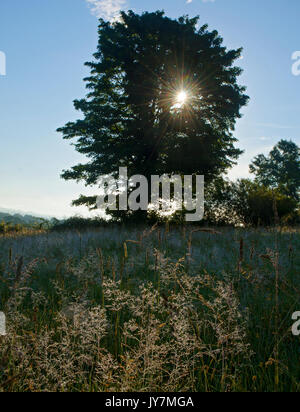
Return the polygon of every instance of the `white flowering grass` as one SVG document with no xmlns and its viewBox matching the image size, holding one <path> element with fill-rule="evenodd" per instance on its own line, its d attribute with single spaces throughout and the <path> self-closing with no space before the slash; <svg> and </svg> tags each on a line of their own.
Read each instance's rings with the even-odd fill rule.
<svg viewBox="0 0 300 412">
<path fill-rule="evenodd" d="M 300 286 L 299 231 L 224 229 L 215 231 L 186 228 L 181 229 L 157 228 L 147 229 L 113 227 L 84 232 L 44 233 L 0 238 L 0 310 L 6 314 L 7 335 L 0 337 L 0 391 L 153 391 L 299 391 L 299 342 L 290 332 L 291 325 L 290 316 L 298 307 Z"/>
</svg>

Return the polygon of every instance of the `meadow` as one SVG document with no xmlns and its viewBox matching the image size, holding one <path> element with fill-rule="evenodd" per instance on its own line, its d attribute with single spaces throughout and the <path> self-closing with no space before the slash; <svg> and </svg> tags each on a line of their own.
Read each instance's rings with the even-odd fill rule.
<svg viewBox="0 0 300 412">
<path fill-rule="evenodd" d="M 59 232 L 41 231 L 4 235 L 0 236 L 0 308 L 7 316 L 7 335 L 0 338 L 0 391 L 56 391 L 91 392 L 98 391 L 213 392 L 300 391 L 300 338 L 292 335 L 292 313 L 300 310 L 300 229 L 269 228 L 268 229 L 172 227 L 123 227 L 118 225 L 80 231 L 72 230 Z"/>
</svg>

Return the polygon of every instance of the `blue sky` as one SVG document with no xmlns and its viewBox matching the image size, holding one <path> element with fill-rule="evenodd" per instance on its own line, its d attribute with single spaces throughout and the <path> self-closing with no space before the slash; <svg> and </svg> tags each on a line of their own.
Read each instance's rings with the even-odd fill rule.
<svg viewBox="0 0 300 412">
<path fill-rule="evenodd" d="M 132 9 L 138 12 L 164 9 L 169 17 L 178 17 L 184 14 L 200 15 L 200 22 L 209 24 L 210 29 L 217 29 L 224 39 L 224 44 L 229 48 L 244 47 L 243 59 L 238 62 L 245 71 L 239 81 L 246 86 L 252 101 L 243 111 L 244 115 L 237 125 L 236 136 L 239 140 L 239 146 L 247 152 L 239 160 L 239 165 L 229 173 L 232 178 L 248 176 L 248 164 L 257 153 L 266 152 L 281 138 L 291 139 L 300 144 L 300 77 L 292 74 L 292 54 L 300 49 L 299 22 L 300 0 L 154 0 L 150 1 L 138 0 L 0 0 L 0 49 L 6 56 L 6 76 L 0 76 L 0 137 L 1 151 L 0 174 L 0 207 L 16 209 L 39 214 L 62 216 L 78 213 L 83 213 L 83 209 L 71 208 L 70 202 L 80 194 L 96 193 L 92 189 L 60 179 L 60 171 L 84 160 L 55 130 L 70 120 L 79 118 L 72 105 L 73 99 L 85 96 L 83 78 L 89 73 L 84 64 L 96 50 L 97 38 L 97 16 L 112 18 L 118 9 Z"/>
</svg>

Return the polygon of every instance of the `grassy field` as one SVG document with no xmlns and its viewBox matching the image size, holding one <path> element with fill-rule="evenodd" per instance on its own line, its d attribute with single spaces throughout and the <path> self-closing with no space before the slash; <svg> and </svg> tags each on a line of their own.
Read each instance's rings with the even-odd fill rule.
<svg viewBox="0 0 300 412">
<path fill-rule="evenodd" d="M 291 334 L 292 313 L 300 309 L 300 229 L 271 230 L 171 228 L 129 229 L 116 226 L 79 233 L 75 231 L 58 233 L 44 232 L 21 235 L 0 236 L 0 310 L 5 312 L 7 319 L 7 335 L 0 338 L 0 391 L 300 391 L 300 339 Z"/>
</svg>

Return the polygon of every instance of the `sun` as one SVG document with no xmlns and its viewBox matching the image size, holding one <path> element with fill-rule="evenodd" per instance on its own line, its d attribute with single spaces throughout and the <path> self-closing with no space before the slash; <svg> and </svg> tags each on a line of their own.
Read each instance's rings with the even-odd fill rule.
<svg viewBox="0 0 300 412">
<path fill-rule="evenodd" d="M 181 106 L 185 104 L 186 101 L 188 96 L 187 97 L 187 93 L 183 90 L 179 92 L 178 91 L 176 98 L 176 103 Z"/>
</svg>

